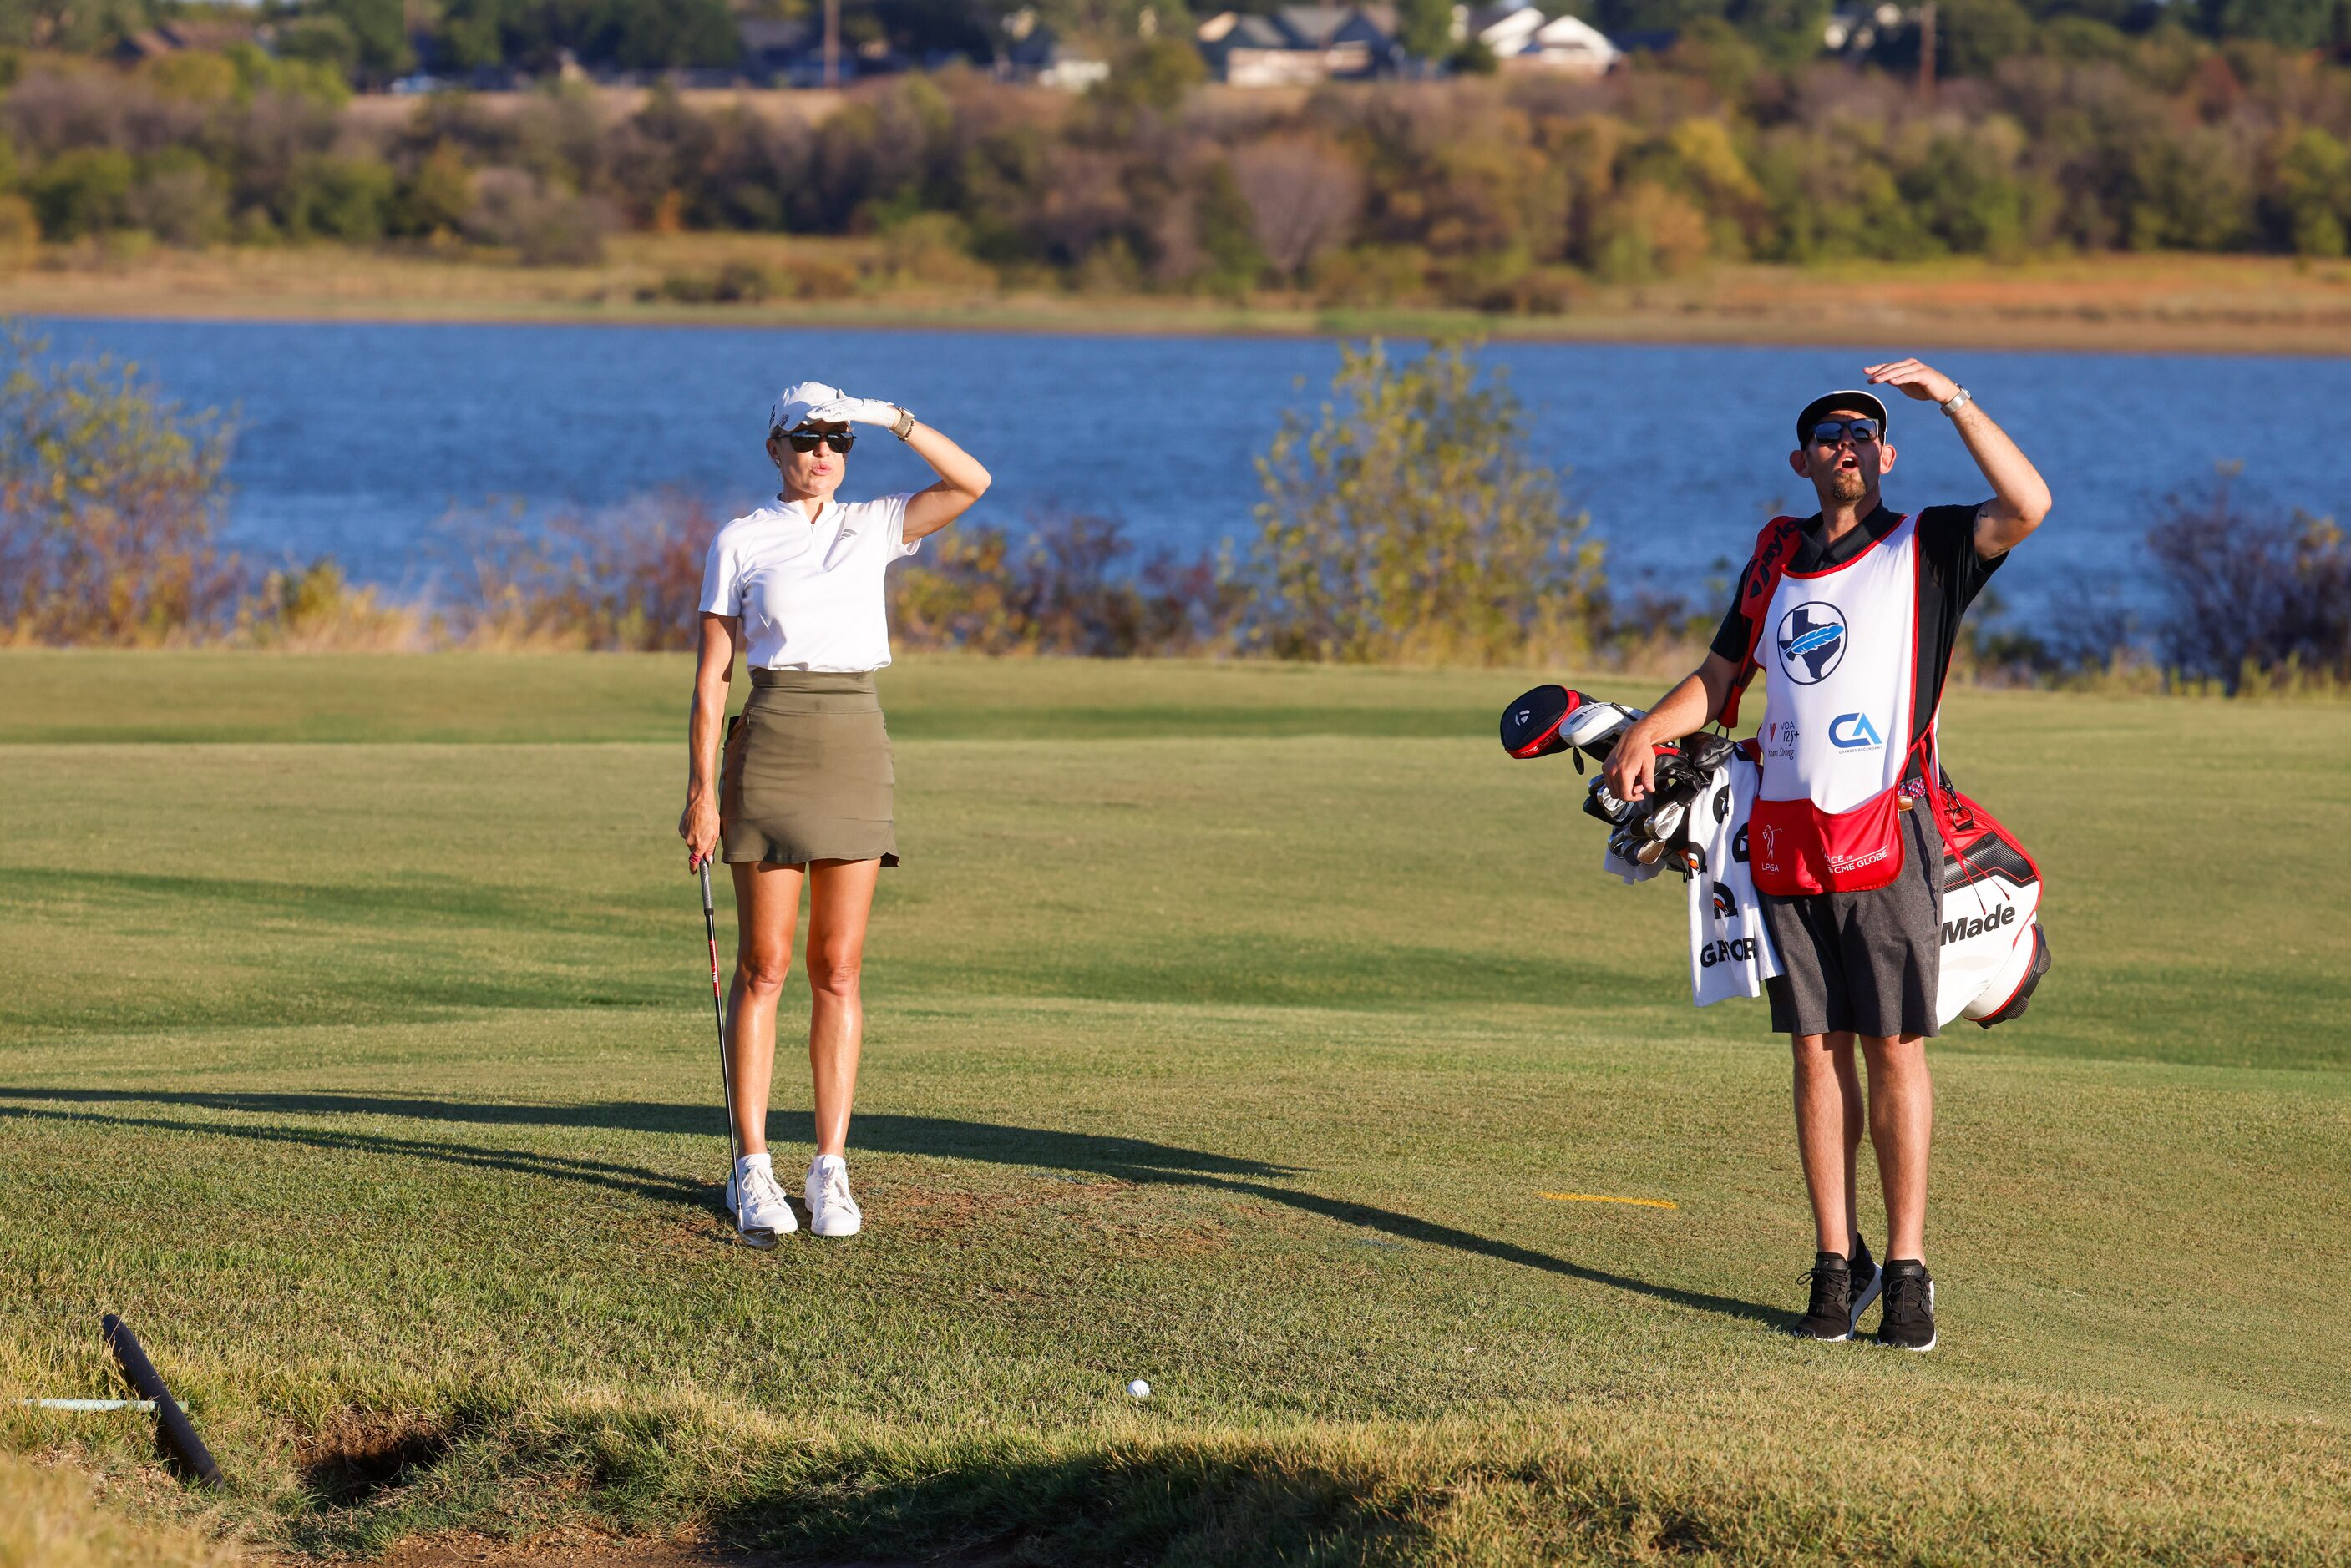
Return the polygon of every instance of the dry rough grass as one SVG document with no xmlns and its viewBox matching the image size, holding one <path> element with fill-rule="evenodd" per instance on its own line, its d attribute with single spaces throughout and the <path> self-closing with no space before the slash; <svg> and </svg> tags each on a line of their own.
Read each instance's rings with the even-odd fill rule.
<svg viewBox="0 0 2351 1568">
<path fill-rule="evenodd" d="M 847 326 L 893 325 L 1167 333 L 1414 333 L 1469 328 L 1499 336 L 1639 341 L 1878 343 L 1896 336 L 1920 346 L 2158 352 L 2351 353 L 2351 265 L 2245 256 L 2112 255 L 2001 265 L 1970 260 L 1804 268 L 1722 265 L 1677 281 L 1601 288 L 1563 317 L 1489 317 L 1461 310 L 1322 310 L 1295 296 L 1265 292 L 1240 307 L 1207 298 L 1026 292 L 914 285 L 819 302 L 693 305 L 637 297 L 670 276 L 745 261 L 771 265 L 820 262 L 874 271 L 874 241 L 755 235 L 617 235 L 599 266 L 524 268 L 494 257 L 390 254 L 316 244 L 260 250 L 159 251 L 110 264 L 60 253 L 0 281 L 0 313 L 275 319 L 489 319 Z"/>
<path fill-rule="evenodd" d="M 63 1463 L 40 1463 L 0 1453 L 0 1568 L 223 1568 L 252 1560 L 244 1552 L 197 1529 L 153 1518 L 153 1498 L 143 1499 L 141 1520 L 127 1518 L 110 1487 Z"/>
</svg>

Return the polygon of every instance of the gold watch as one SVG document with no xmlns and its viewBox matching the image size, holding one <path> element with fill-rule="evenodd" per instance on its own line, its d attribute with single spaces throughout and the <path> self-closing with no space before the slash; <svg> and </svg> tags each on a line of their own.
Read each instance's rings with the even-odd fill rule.
<svg viewBox="0 0 2351 1568">
<path fill-rule="evenodd" d="M 916 422 L 913 413 L 902 406 L 892 405 L 897 409 L 898 418 L 891 428 L 893 434 L 903 442 L 908 439 Z"/>
</svg>

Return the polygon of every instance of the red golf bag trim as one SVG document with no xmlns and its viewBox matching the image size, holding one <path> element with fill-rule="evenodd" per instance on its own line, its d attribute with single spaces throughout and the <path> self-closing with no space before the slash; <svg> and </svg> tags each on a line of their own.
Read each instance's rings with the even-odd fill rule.
<svg viewBox="0 0 2351 1568">
<path fill-rule="evenodd" d="M 2025 878 L 2016 877 L 2012 867 L 2002 867 L 1999 849 L 1985 850 L 1984 841 L 1991 837 L 2019 859 L 2033 882 L 2043 879 L 2036 859 L 2008 829 L 1976 802 L 1954 787 L 1940 791 L 1943 804 L 1938 818 L 1947 852 L 1961 867 L 1963 874 L 1956 883 L 1946 879 L 1946 886 L 1964 886 L 1991 876 L 1996 870 L 2008 869 L 2011 879 L 2022 883 Z"/>
</svg>

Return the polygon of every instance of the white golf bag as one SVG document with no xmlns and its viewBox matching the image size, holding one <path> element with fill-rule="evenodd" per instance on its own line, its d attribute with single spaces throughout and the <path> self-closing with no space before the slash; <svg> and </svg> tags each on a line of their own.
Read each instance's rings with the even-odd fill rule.
<svg viewBox="0 0 2351 1568">
<path fill-rule="evenodd" d="M 1943 844 L 1942 940 L 1938 1013 L 1942 1025 L 1964 1017 L 1985 1027 L 2020 1016 L 2051 961 L 2047 941 L 2036 919 L 2042 889 L 2039 868 L 2014 836 L 1962 793 L 1947 788 Z"/>
</svg>

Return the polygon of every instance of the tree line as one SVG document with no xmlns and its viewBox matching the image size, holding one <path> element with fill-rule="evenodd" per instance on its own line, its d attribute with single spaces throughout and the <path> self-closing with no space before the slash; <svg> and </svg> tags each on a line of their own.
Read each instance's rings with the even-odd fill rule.
<svg viewBox="0 0 2351 1568">
<path fill-rule="evenodd" d="M 259 0 L 252 5 L 192 0 L 0 0 L 0 47 L 95 52 L 163 21 L 211 18 L 264 26 L 277 55 L 329 66 L 353 86 L 375 86 L 416 68 L 455 75 L 487 68 L 543 76 L 568 59 L 592 69 L 632 71 L 739 66 L 745 54 L 737 23 L 745 16 L 801 18 L 817 10 L 815 0 Z M 1982 75 L 1998 60 L 2031 53 L 2111 57 L 2134 36 L 2161 31 L 2342 53 L 2351 43 L 2351 0 L 1938 0 L 1937 67 L 1946 76 Z M 1062 36 L 1106 45 L 1148 33 L 1181 36 L 1197 15 L 1228 8 L 1270 12 L 1279 0 L 1187 6 L 1179 0 L 844 0 L 840 12 L 848 42 L 883 45 L 909 59 L 955 54 L 985 62 L 1039 21 Z M 1640 48 L 1689 28 L 1729 27 L 1781 64 L 1795 64 L 1823 52 L 1834 0 L 1574 0 L 1544 9 L 1573 13 Z M 1915 5 L 1899 23 L 1839 34 L 1844 49 L 1902 69 L 1916 67 L 1921 47 Z M 1449 0 L 1399 0 L 1398 30 L 1413 51 L 1436 62 L 1451 52 Z"/>
<path fill-rule="evenodd" d="M 519 102 L 439 94 L 396 124 L 350 119 L 331 73 L 249 49 L 168 57 L 128 72 L 85 63 L 27 59 L 0 95 L 0 251 L 130 234 L 179 246 L 318 240 L 493 247 L 531 263 L 589 260 L 613 227 L 875 236 L 893 275 L 1081 288 L 1238 294 L 1276 287 L 1336 304 L 1444 302 L 1495 310 L 1562 309 L 1583 286 L 1673 275 L 1713 259 L 1784 262 L 2156 249 L 2342 255 L 2351 220 L 2351 73 L 2312 54 L 2158 29 L 2115 58 L 2015 57 L 1928 97 L 1899 74 L 1814 62 L 1780 68 L 1730 29 L 1692 26 L 1659 61 L 1592 82 L 1508 76 L 1325 88 L 1301 103 L 1203 98 L 1188 47 L 1138 47 L 1098 90 L 1078 97 L 1020 88 L 963 70 L 907 77 L 861 90 L 824 119 L 691 107 L 668 91 L 616 118 L 590 93 L 550 89 Z M 818 277 L 784 286 L 845 290 L 861 280 Z"/>
</svg>

